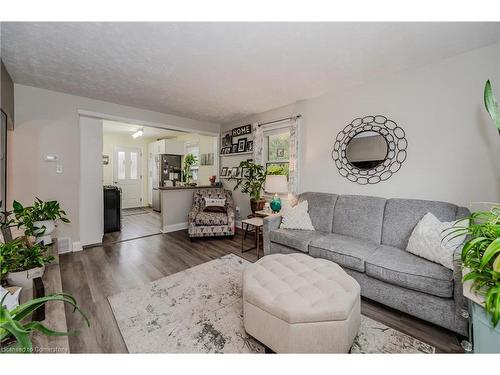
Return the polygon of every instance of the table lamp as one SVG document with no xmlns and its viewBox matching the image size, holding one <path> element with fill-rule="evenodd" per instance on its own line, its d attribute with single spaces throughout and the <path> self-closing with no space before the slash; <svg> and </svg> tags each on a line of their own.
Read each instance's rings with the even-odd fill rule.
<svg viewBox="0 0 500 375">
<path fill-rule="evenodd" d="M 283 175 L 267 175 L 265 183 L 265 191 L 271 193 L 275 194 L 273 199 L 270 203 L 271 210 L 276 213 L 280 211 L 282 206 L 281 201 L 277 193 L 287 193 L 288 189 L 287 176 Z"/>
</svg>

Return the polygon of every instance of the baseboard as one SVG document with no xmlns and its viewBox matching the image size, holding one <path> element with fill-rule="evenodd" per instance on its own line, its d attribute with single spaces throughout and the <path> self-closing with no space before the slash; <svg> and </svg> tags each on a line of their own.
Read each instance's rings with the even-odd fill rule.
<svg viewBox="0 0 500 375">
<path fill-rule="evenodd" d="M 76 241 L 74 242 L 73 242 L 72 246 L 72 250 L 70 251 L 75 252 L 82 251 L 83 249 L 81 242 L 77 241 Z"/>
<path fill-rule="evenodd" d="M 162 228 L 162 233 L 167 233 L 176 231 L 183 230 L 188 228 L 188 222 L 181 222 L 183 223 L 179 223 L 167 225 Z"/>
</svg>

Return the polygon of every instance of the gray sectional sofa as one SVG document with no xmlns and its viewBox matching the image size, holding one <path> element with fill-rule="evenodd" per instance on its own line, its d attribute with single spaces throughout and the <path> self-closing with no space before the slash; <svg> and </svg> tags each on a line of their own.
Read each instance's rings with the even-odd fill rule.
<svg viewBox="0 0 500 375">
<path fill-rule="evenodd" d="M 263 231 L 264 245 L 264 254 L 303 252 L 315 257 L 327 259 L 337 263 L 359 282 L 362 296 L 407 313 L 446 328 L 465 336 L 467 335 L 467 321 L 461 314 L 466 305 L 462 292 L 460 260 L 460 246 L 455 253 L 453 271 L 445 267 L 414 255 L 405 250 L 410 236 L 415 226 L 426 213 L 431 212 L 442 221 L 451 221 L 470 215 L 466 208 L 443 202 L 406 199 L 389 199 L 367 196 L 341 195 L 322 193 L 302 193 L 298 199 L 308 201 L 310 215 L 315 231 L 279 229 L 281 218 L 277 216 L 265 218 Z"/>
</svg>

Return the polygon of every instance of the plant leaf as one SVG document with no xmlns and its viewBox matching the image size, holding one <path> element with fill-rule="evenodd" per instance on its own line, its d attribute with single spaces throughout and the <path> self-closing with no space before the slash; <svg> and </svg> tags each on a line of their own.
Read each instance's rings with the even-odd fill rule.
<svg viewBox="0 0 500 375">
<path fill-rule="evenodd" d="M 500 252 L 500 237 L 492 241 L 486 249 L 481 259 L 480 266 L 482 268 L 483 268 L 487 265 L 494 255 Z"/>
<path fill-rule="evenodd" d="M 26 330 L 27 329 L 31 331 L 37 331 L 47 336 L 64 336 L 73 335 L 77 332 L 68 332 L 56 331 L 48 328 L 41 323 L 36 321 L 32 322 L 28 323 L 24 326 Z"/>
<path fill-rule="evenodd" d="M 500 116 L 498 110 L 498 105 L 495 97 L 493 92 L 491 84 L 489 80 L 486 81 L 484 92 L 484 100 L 485 106 L 490 116 L 498 130 L 500 131 Z"/>
</svg>

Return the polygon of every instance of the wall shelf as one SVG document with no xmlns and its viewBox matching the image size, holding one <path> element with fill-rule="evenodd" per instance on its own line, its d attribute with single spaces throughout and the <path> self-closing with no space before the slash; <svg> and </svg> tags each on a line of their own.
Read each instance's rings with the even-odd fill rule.
<svg viewBox="0 0 500 375">
<path fill-rule="evenodd" d="M 219 156 L 223 157 L 228 156 L 232 156 L 249 154 L 253 154 L 253 151 L 247 151 L 245 152 L 241 152 L 225 154 L 219 154 Z"/>
</svg>

